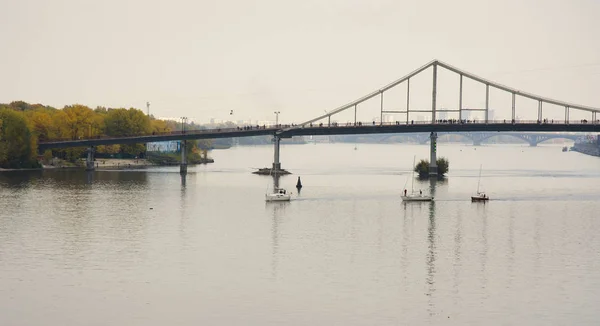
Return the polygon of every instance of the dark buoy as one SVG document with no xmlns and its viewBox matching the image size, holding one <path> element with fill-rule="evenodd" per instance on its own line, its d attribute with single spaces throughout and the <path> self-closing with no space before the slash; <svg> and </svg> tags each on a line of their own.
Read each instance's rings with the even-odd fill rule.
<svg viewBox="0 0 600 326">
<path fill-rule="evenodd" d="M 296 187 L 297 189 L 301 189 L 302 187 L 302 185 L 300 177 L 299 176 L 297 182 Z"/>
</svg>

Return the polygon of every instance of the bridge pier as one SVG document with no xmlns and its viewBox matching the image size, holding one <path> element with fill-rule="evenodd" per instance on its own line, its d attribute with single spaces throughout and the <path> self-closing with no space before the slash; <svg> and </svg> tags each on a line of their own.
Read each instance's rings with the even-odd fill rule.
<svg viewBox="0 0 600 326">
<path fill-rule="evenodd" d="M 87 150 L 86 165 L 86 171 L 91 171 L 95 170 L 94 157 L 95 150 L 94 146 L 90 146 Z"/>
<path fill-rule="evenodd" d="M 253 172 L 253 174 L 278 176 L 286 174 L 290 174 L 290 172 L 286 170 L 281 168 L 280 157 L 280 142 L 282 137 L 278 135 L 274 135 L 273 141 L 274 143 L 274 157 L 273 162 L 271 168 L 261 168 L 257 171 Z"/>
<path fill-rule="evenodd" d="M 184 140 L 182 140 L 180 144 L 181 144 L 180 148 L 181 152 L 180 174 L 182 175 L 186 175 L 187 173 L 187 158 L 186 141 Z"/>
<path fill-rule="evenodd" d="M 437 177 L 438 174 L 437 163 L 436 149 L 437 145 L 437 133 L 435 132 L 431 132 L 430 137 L 430 156 L 429 173 L 429 177 Z"/>
<path fill-rule="evenodd" d="M 274 140 L 274 160 L 272 166 L 272 172 L 276 175 L 281 170 L 280 155 L 280 145 L 281 137 L 275 135 Z"/>
</svg>

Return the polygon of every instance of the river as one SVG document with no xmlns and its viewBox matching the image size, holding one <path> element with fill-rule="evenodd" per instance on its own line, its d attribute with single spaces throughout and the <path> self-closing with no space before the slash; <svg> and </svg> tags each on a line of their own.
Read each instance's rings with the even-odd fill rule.
<svg viewBox="0 0 600 326">
<path fill-rule="evenodd" d="M 436 195 L 433 203 L 401 203 L 400 194 L 403 188 L 411 189 L 412 157 L 427 158 L 429 146 L 390 144 L 332 144 L 284 145 L 281 154 L 282 166 L 295 174 L 282 177 L 280 184 L 293 192 L 292 203 L 264 203 L 264 195 L 271 183 L 270 177 L 251 174 L 252 169 L 271 165 L 273 153 L 271 146 L 239 147 L 211 152 L 215 164 L 191 167 L 183 185 L 176 167 L 131 171 L 44 171 L 0 173 L 0 325 L 414 325 L 433 324 L 456 325 L 596 325 L 600 323 L 600 159 L 573 152 L 561 152 L 561 146 L 490 145 L 480 147 L 438 144 L 439 155 L 451 160 L 448 179 L 432 183 L 415 181 L 413 188 Z M 480 164 L 482 168 L 481 187 L 492 199 L 487 203 L 471 203 L 469 196 L 476 191 Z M 294 185 L 300 175 L 305 188 L 298 195 Z"/>
</svg>

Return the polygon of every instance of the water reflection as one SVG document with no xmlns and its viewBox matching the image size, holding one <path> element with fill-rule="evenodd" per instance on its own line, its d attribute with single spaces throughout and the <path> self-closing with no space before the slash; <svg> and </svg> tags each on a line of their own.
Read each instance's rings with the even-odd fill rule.
<svg viewBox="0 0 600 326">
<path fill-rule="evenodd" d="M 458 294 L 460 285 L 459 283 L 460 275 L 459 275 L 461 268 L 461 259 L 462 233 L 462 218 L 463 212 L 459 209 L 456 219 L 454 241 L 454 253 L 453 272 L 454 270 L 453 277 L 454 277 L 453 284 L 453 289 L 455 294 Z"/>
<path fill-rule="evenodd" d="M 479 217 L 481 215 L 482 226 L 481 235 L 482 249 L 480 254 L 481 274 L 481 278 L 482 283 L 481 287 L 485 294 L 485 298 L 489 297 L 489 293 L 487 290 L 487 271 L 488 249 L 488 245 L 487 232 L 488 226 L 487 209 L 487 205 L 478 205 L 477 208 Z"/>
<path fill-rule="evenodd" d="M 86 171 L 86 184 L 91 185 L 93 183 L 94 175 L 93 171 Z"/>
<path fill-rule="evenodd" d="M 5 183 L 10 186 L 17 186 L 20 184 L 27 186 L 31 185 L 34 181 L 41 182 L 48 186 L 55 188 L 63 188 L 70 189 L 79 186 L 89 185 L 94 183 L 99 184 L 121 184 L 126 183 L 143 185 L 148 183 L 148 176 L 147 172 L 141 171 L 90 171 L 67 169 L 55 169 L 57 170 L 29 171 L 17 172 L 9 174 L 0 174 L 0 183 Z M 21 184 L 24 182 L 28 184 Z"/>
<path fill-rule="evenodd" d="M 285 209 L 288 203 L 286 202 L 276 202 L 269 205 L 264 205 L 268 210 L 272 210 L 272 224 L 271 229 L 272 251 L 271 272 L 271 276 L 274 281 L 277 277 L 278 256 L 280 224 L 284 215 L 285 217 Z"/>
<path fill-rule="evenodd" d="M 36 170 L 34 171 L 12 171 L 0 172 L 0 186 L 7 188 L 21 189 L 25 189 L 35 185 L 38 180 L 42 178 L 44 172 L 40 170 Z"/>
<path fill-rule="evenodd" d="M 428 244 L 428 250 L 426 258 L 427 270 L 427 275 L 426 282 L 428 286 L 426 295 L 428 296 L 428 311 L 430 316 L 432 316 L 436 313 L 434 311 L 435 307 L 434 300 L 433 296 L 435 292 L 435 276 L 436 270 L 435 266 L 436 256 L 436 234 L 435 205 L 435 201 L 429 202 L 429 222 L 427 238 Z M 434 191 L 435 189 L 435 185 L 432 189 Z"/>
<path fill-rule="evenodd" d="M 508 237 L 508 247 L 507 245 L 508 251 L 507 255 L 508 257 L 508 277 L 509 275 L 508 284 L 509 288 L 511 287 L 514 276 L 513 271 L 515 253 L 514 234 L 514 216 L 512 206 L 509 211 Z"/>
</svg>

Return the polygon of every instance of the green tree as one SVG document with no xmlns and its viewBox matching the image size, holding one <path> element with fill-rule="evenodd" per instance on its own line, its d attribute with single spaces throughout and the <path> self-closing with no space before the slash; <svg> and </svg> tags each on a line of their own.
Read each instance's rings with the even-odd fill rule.
<svg viewBox="0 0 600 326">
<path fill-rule="evenodd" d="M 128 110 L 122 108 L 118 109 L 109 109 L 104 119 L 105 131 L 108 136 L 120 137 L 129 136 L 134 136 L 147 135 L 151 133 L 151 127 L 150 118 L 143 113 L 142 111 L 132 108 Z M 122 153 L 136 156 L 145 151 L 145 146 L 142 144 L 132 144 L 127 145 L 121 145 L 121 151 Z"/>
<path fill-rule="evenodd" d="M 37 143 L 35 138 L 32 134 L 24 115 L 20 112 L 10 109 L 0 108 L 0 120 L 2 120 L 2 127 L 0 130 L 0 141 L 3 145 L 0 145 L 0 166 L 6 168 L 28 168 L 39 167 L 36 157 Z"/>
<path fill-rule="evenodd" d="M 422 158 L 415 167 L 414 171 L 418 173 L 420 178 L 425 178 L 429 176 L 429 168 L 430 164 L 428 160 Z M 447 158 L 441 157 L 436 160 L 437 166 L 437 172 L 439 177 L 444 176 L 449 170 L 449 162 Z"/>
<path fill-rule="evenodd" d="M 66 120 L 62 123 L 66 124 L 66 129 L 70 138 L 73 139 L 87 138 L 90 137 L 93 118 L 94 113 L 91 109 L 86 106 L 75 104 L 77 105 L 67 106 L 62 110 L 66 115 Z"/>
</svg>

